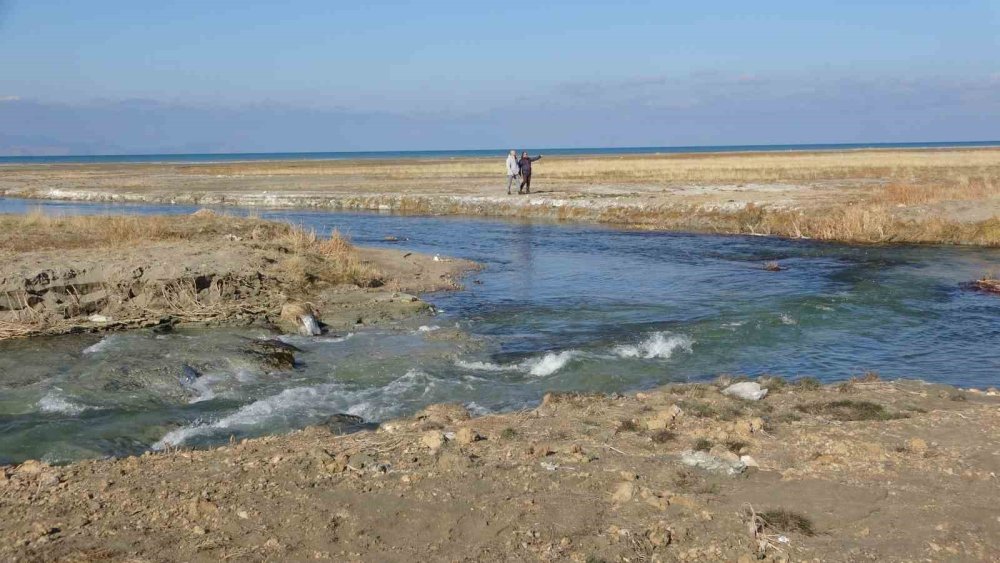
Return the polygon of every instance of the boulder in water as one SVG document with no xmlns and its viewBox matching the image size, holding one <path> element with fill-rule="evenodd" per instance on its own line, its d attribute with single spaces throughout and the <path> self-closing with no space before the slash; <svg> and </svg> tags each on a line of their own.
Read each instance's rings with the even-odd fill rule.
<svg viewBox="0 0 1000 563">
<path fill-rule="evenodd" d="M 741 382 L 730 385 L 721 392 L 725 395 L 749 401 L 756 401 L 764 398 L 767 394 L 768 390 L 761 387 L 757 382 Z"/>
<path fill-rule="evenodd" d="M 268 339 L 266 340 L 253 340 L 247 350 L 250 355 L 254 357 L 267 368 L 283 371 L 290 370 L 295 367 L 295 358 L 294 353 L 301 350 L 294 346 L 275 339 Z"/>
<path fill-rule="evenodd" d="M 362 417 L 348 414 L 339 413 L 330 416 L 321 424 L 335 434 L 343 434 L 364 429 L 370 429 L 377 428 L 378 424 L 366 423 Z"/>
<path fill-rule="evenodd" d="M 282 308 L 280 316 L 281 322 L 284 327 L 290 329 L 294 327 L 295 331 L 304 336 L 315 336 L 321 334 L 322 331 L 314 309 L 310 304 L 299 302 L 287 302 Z"/>
</svg>

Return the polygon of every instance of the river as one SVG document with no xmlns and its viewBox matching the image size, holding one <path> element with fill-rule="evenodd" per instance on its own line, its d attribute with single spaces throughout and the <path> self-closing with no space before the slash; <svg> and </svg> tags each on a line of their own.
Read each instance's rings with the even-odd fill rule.
<svg viewBox="0 0 1000 563">
<path fill-rule="evenodd" d="M 486 267 L 465 278 L 466 290 L 424 296 L 438 310 L 436 316 L 385 329 L 286 340 L 301 349 L 299 366 L 291 372 L 267 373 L 241 353 L 248 339 L 272 336 L 261 329 L 199 329 L 160 334 L 145 330 L 107 335 L 77 335 L 0 343 L 0 464 L 34 457 L 59 462 L 91 457 L 133 454 L 175 445 L 208 445 L 235 438 L 284 432 L 346 412 L 374 422 L 411 413 L 430 402 L 460 402 L 479 413 L 530 407 L 548 390 L 629 391 L 675 381 L 709 380 L 722 373 L 840 380 L 872 371 L 884 378 L 910 377 L 964 386 L 985 387 L 1000 384 L 1000 299 L 960 287 L 1000 265 L 1000 250 L 925 246 L 853 246 L 769 238 L 624 231 L 593 225 L 435 217 L 278 210 L 258 212 L 263 218 L 289 221 L 326 233 L 337 227 L 360 245 L 384 246 L 476 260 Z M 0 200 L 0 213 L 20 213 L 39 206 L 48 213 L 190 214 L 192 207 Z M 180 384 L 183 366 L 194 366 L 203 375 L 192 383 Z M 775 260 L 787 270 L 766 272 L 762 263 Z"/>
</svg>

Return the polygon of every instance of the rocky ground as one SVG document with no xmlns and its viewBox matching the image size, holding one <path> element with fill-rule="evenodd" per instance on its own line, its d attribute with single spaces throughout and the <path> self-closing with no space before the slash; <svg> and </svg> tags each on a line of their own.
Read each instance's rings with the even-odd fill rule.
<svg viewBox="0 0 1000 563">
<path fill-rule="evenodd" d="M 289 435 L 247 440 L 210 450 L 178 451 L 52 467 L 33 461 L 0 469 L 0 559 L 13 561 L 322 560 L 351 561 L 755 561 L 894 561 L 943 560 L 996 561 L 1000 556 L 1000 432 L 1000 392 L 963 390 L 911 381 L 881 382 L 873 375 L 826 388 L 809 379 L 790 384 L 776 377 L 758 380 L 770 392 L 757 402 L 722 394 L 731 382 L 673 385 L 633 395 L 549 395 L 535 410 L 474 418 L 458 405 L 435 405 L 413 418 L 382 423 L 376 431 L 338 433 L 359 422 L 345 416 Z"/>
<path fill-rule="evenodd" d="M 285 330 L 295 332 L 303 310 L 319 318 L 320 325 L 335 329 L 377 324 L 410 315 L 428 306 L 411 293 L 457 288 L 462 271 L 475 267 L 472 263 L 392 250 L 357 248 L 338 235 L 333 240 L 280 223 L 230 217 L 204 211 L 188 217 L 77 217 L 63 218 L 0 216 L 5 230 L 0 236 L 0 338 L 116 329 L 176 323 L 248 324 L 257 323 L 285 325 Z"/>
</svg>

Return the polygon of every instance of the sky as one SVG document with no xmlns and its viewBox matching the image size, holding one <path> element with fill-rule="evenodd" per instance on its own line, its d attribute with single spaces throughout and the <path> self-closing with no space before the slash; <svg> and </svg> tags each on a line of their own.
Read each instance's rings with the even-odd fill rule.
<svg viewBox="0 0 1000 563">
<path fill-rule="evenodd" d="M 851 0 L 820 3 L 796 1 L 719 1 L 675 3 L 642 0 L 511 3 L 453 1 L 345 3 L 315 0 L 255 1 L 0 0 L 0 154 L 67 154 L 469 149 L 520 147 L 648 146 L 997 140 L 1000 129 L 1000 0 L 958 1 Z"/>
</svg>

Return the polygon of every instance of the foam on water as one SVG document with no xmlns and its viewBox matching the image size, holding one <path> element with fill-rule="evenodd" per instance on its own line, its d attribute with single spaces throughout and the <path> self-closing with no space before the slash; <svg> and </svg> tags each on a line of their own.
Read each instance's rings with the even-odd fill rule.
<svg viewBox="0 0 1000 563">
<path fill-rule="evenodd" d="M 784 313 L 780 313 L 779 318 L 782 324 L 789 325 L 796 325 L 799 323 L 795 319 Z"/>
<path fill-rule="evenodd" d="M 680 349 L 691 353 L 694 341 L 686 335 L 673 334 L 665 331 L 653 333 L 636 345 L 617 345 L 613 350 L 616 355 L 623 358 L 669 359 L 676 350 Z"/>
<path fill-rule="evenodd" d="M 194 438 L 225 432 L 247 431 L 262 428 L 300 426 L 304 423 L 316 423 L 333 414 L 344 413 L 359 416 L 368 421 L 378 421 L 397 415 L 405 405 L 400 399 L 411 392 L 417 399 L 425 397 L 437 386 L 439 380 L 419 370 L 412 369 L 383 387 L 352 390 L 339 383 L 330 383 L 286 389 L 275 395 L 264 398 L 243 406 L 236 411 L 213 422 L 188 425 L 168 432 L 151 447 L 155 450 L 161 450 L 167 447 L 180 445 Z"/>
<path fill-rule="evenodd" d="M 502 372 L 510 372 L 514 371 L 526 373 L 533 376 L 542 377 L 552 375 L 564 367 L 568 362 L 582 353 L 576 350 L 570 350 L 559 352 L 549 352 L 540 357 L 530 358 L 521 362 L 512 364 L 499 364 L 490 362 L 478 361 L 455 360 L 455 365 L 460 368 L 475 371 Z"/>
<path fill-rule="evenodd" d="M 489 362 L 477 361 L 468 361 L 457 359 L 455 361 L 455 365 L 463 369 L 478 371 L 498 372 L 513 371 L 519 371 L 519 364 L 513 364 L 503 365 Z"/>
<path fill-rule="evenodd" d="M 533 376 L 539 377 L 543 377 L 551 375 L 563 368 L 566 364 L 576 356 L 579 352 L 572 350 L 555 353 L 549 352 L 540 358 L 527 361 L 522 366 L 528 369 L 528 373 Z"/>
<path fill-rule="evenodd" d="M 297 335 L 280 335 L 276 337 L 276 339 L 286 344 L 297 345 L 301 345 L 313 343 L 338 343 L 346 341 L 355 336 L 355 333 L 348 333 L 341 336 L 316 337 Z"/>
<path fill-rule="evenodd" d="M 92 354 L 104 351 L 110 347 L 117 339 L 117 335 L 110 335 L 103 338 L 98 342 L 82 350 L 82 354 Z"/>
<path fill-rule="evenodd" d="M 436 325 L 426 326 L 428 325 L 423 325 L 418 328 L 418 332 L 432 332 L 438 330 L 442 327 Z"/>
<path fill-rule="evenodd" d="M 59 389 L 55 389 L 48 392 L 38 401 L 37 405 L 39 412 L 77 415 L 91 407 L 80 405 L 69 400 L 64 397 Z"/>
</svg>

